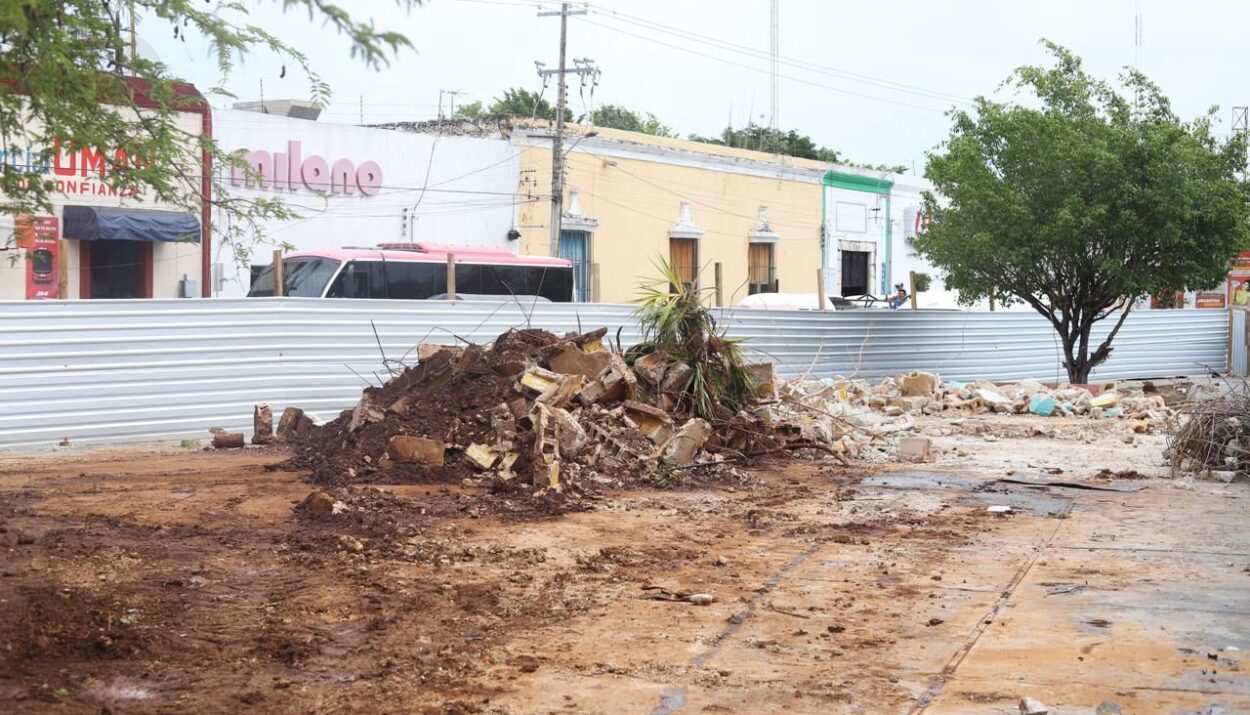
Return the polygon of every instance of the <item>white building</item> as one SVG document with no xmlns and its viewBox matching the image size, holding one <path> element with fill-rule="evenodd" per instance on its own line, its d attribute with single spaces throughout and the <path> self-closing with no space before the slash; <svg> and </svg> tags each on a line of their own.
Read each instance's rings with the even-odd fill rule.
<svg viewBox="0 0 1250 715">
<path fill-rule="evenodd" d="M 262 222 L 259 236 L 248 226 L 232 225 L 226 214 L 218 210 L 214 227 L 214 263 L 213 296 L 245 296 L 250 284 L 250 264 L 268 265 L 278 244 L 304 250 L 375 246 L 381 243 L 413 242 L 500 247 L 516 252 L 516 239 L 510 238 L 519 201 L 517 151 L 502 137 L 465 137 L 336 124 L 251 111 L 217 109 L 214 113 L 214 136 L 224 151 L 245 151 L 250 165 L 265 179 L 258 184 L 239 171 L 222 177 L 234 199 L 277 198 L 300 216 L 295 220 Z M 250 260 L 233 243 L 253 254 Z M 232 236 L 242 230 L 242 241 Z"/>
</svg>

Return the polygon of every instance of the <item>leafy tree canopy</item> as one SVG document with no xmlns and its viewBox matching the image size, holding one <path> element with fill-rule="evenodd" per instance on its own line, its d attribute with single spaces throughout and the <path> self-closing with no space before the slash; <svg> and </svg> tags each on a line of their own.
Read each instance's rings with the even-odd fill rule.
<svg viewBox="0 0 1250 715">
<path fill-rule="evenodd" d="M 591 112 L 589 117 L 590 121 L 594 126 L 618 129 L 665 137 L 676 137 L 670 126 L 663 124 L 652 112 L 640 113 L 622 106 L 613 104 L 608 104 L 600 107 Z M 578 121 L 584 121 L 588 118 L 584 116 Z"/>
<path fill-rule="evenodd" d="M 473 119 L 477 119 L 482 117 L 486 114 L 481 101 L 475 101 L 463 105 L 455 109 L 454 116 L 458 118 Z"/>
<path fill-rule="evenodd" d="M 123 193 L 136 192 L 153 200 L 198 211 L 202 204 L 200 152 L 208 152 L 218 164 L 241 166 L 240 158 L 228 156 L 210 139 L 178 126 L 179 112 L 204 101 L 186 90 L 163 63 L 130 53 L 130 12 L 147 25 L 163 23 L 174 36 L 200 35 L 206 42 L 223 80 L 237 61 L 258 50 L 265 50 L 306 71 L 313 101 L 325 102 L 330 90 L 319 78 L 305 55 L 265 28 L 248 22 L 251 4 L 232 0 L 112 0 L 7 0 L 0 4 L 0 132 L 6 147 L 27 146 L 38 155 L 31 162 L 5 162 L 0 173 L 0 211 L 11 214 L 50 211 L 52 186 L 43 175 L 56 147 L 62 151 L 87 150 L 98 164 L 100 182 Z M 302 11 L 336 29 L 348 40 L 352 55 L 374 70 L 385 66 L 394 53 L 411 45 L 406 37 L 354 17 L 338 6 L 317 0 L 280 0 L 284 9 Z M 278 201 L 256 200 L 241 203 L 227 198 L 223 185 L 214 188 L 215 203 L 232 216 L 236 235 L 254 237 L 258 219 L 291 215 Z M 421 4 L 421 0 L 396 0 L 409 10 Z M 235 243 L 237 252 L 245 252 L 247 247 Z"/>
<path fill-rule="evenodd" d="M 1004 304 L 1023 302 L 1047 318 L 1062 340 L 1069 380 L 1087 383 L 1090 371 L 1110 357 L 1112 341 L 1138 297 L 1167 291 L 1210 288 L 1224 279 L 1230 258 L 1250 243 L 1247 185 L 1237 177 L 1247 160 L 1244 136 L 1221 141 L 1210 131 L 1215 109 L 1190 123 L 1179 120 L 1159 88 L 1138 72 L 1127 70 L 1121 77 L 1122 90 L 1086 74 L 1078 57 L 1053 43 L 1045 43 L 1054 59 L 1052 67 L 1022 66 L 1004 84 L 1026 95 L 1025 102 L 997 102 L 979 97 L 973 112 L 953 110 L 951 136 L 928 160 L 926 172 L 935 189 L 924 201 L 933 223 L 912 244 L 919 253 L 946 273 L 945 282 L 968 303 L 993 296 Z M 1093 324 L 1114 315 L 1114 324 L 1097 347 L 1090 344 Z"/>
<path fill-rule="evenodd" d="M 504 91 L 503 96 L 495 99 L 488 112 L 492 115 L 501 115 L 527 117 L 535 117 L 548 120 L 555 120 L 555 108 L 538 93 L 531 92 L 523 88 L 512 88 Z"/>
</svg>

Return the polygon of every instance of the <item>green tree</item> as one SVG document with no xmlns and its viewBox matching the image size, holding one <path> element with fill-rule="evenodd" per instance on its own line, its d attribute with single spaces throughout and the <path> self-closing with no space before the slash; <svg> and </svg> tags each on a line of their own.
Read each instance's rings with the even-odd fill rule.
<svg viewBox="0 0 1250 715">
<path fill-rule="evenodd" d="M 652 113 L 642 114 L 619 105 L 607 104 L 594 110 L 590 115 L 591 122 L 594 126 L 618 129 L 665 137 L 671 137 L 675 136 L 669 126 L 664 124 Z M 584 115 L 579 121 L 586 120 Z"/>
<path fill-rule="evenodd" d="M 457 107 L 454 114 L 455 118 L 478 119 L 484 116 L 485 112 L 481 101 L 476 101 Z"/>
<path fill-rule="evenodd" d="M 809 136 L 800 134 L 795 130 L 786 130 L 772 129 L 752 122 L 745 127 L 737 129 L 730 127 L 726 128 L 719 137 L 712 138 L 690 135 L 691 140 L 714 144 L 776 153 L 784 155 L 836 163 L 841 161 L 839 153 L 835 150 L 819 146 Z"/>
<path fill-rule="evenodd" d="M 1250 240 L 1247 186 L 1236 174 L 1245 167 L 1246 143 L 1242 136 L 1220 142 L 1210 131 L 1215 109 L 1190 123 L 1179 120 L 1158 87 L 1134 70 L 1123 73 L 1121 90 L 1086 74 L 1078 57 L 1057 45 L 1046 43 L 1055 60 L 1052 67 L 1025 66 L 1012 73 L 1005 85 L 1033 96 L 1022 102 L 1001 103 L 978 97 L 973 113 L 954 110 L 952 131 L 941 151 L 930 154 L 926 172 L 935 189 L 924 201 L 933 223 L 912 244 L 919 254 L 946 272 L 945 282 L 967 302 L 993 297 L 1005 304 L 1025 302 L 1049 321 L 1062 341 L 1068 378 L 1074 383 L 1087 383 L 1091 370 L 1109 358 L 1115 337 L 1137 298 L 1170 290 L 1209 288 L 1224 279 L 1229 261 Z M 1114 316 L 1114 323 L 1096 347 L 1091 344 L 1093 325 Z"/>
<path fill-rule="evenodd" d="M 493 115 L 533 117 L 549 120 L 555 120 L 555 108 L 538 93 L 531 92 L 523 88 L 512 88 L 504 91 L 503 96 L 495 99 L 489 110 L 489 114 Z"/>
<path fill-rule="evenodd" d="M 4 147 L 39 148 L 38 160 L 20 163 L 5 162 L 0 172 L 0 211 L 12 214 L 50 211 L 53 186 L 43 175 L 55 148 L 85 148 L 99 159 L 100 182 L 123 193 L 134 192 L 197 212 L 201 206 L 201 152 L 209 154 L 218 166 L 242 166 L 242 159 L 224 153 L 212 139 L 178 127 L 179 112 L 205 101 L 176 78 L 163 63 L 130 53 L 130 12 L 147 26 L 164 23 L 175 36 L 197 35 L 205 39 L 223 80 L 237 61 L 257 50 L 269 51 L 303 70 L 309 78 L 311 99 L 324 103 L 330 90 L 319 78 L 305 55 L 264 28 L 247 22 L 250 5 L 233 0 L 207 4 L 201 0 L 5 0 L 0 5 L 0 135 Z M 354 18 L 338 6 L 318 0 L 281 0 L 284 10 L 301 10 L 337 29 L 349 42 L 352 55 L 374 70 L 385 66 L 393 54 L 411 43 L 403 36 Z M 279 201 L 257 199 L 246 202 L 231 200 L 218 182 L 213 202 L 230 216 L 233 233 L 216 228 L 243 255 L 248 248 L 231 237 L 255 242 L 257 222 L 262 218 L 292 216 Z M 422 0 L 397 0 L 406 10 L 419 6 Z"/>
</svg>

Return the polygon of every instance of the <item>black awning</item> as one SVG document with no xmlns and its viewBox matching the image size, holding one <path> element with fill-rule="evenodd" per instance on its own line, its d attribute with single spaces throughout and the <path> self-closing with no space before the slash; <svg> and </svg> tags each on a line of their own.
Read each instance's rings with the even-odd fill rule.
<svg viewBox="0 0 1250 715">
<path fill-rule="evenodd" d="M 190 242 L 199 243 L 201 239 L 201 227 L 194 215 L 186 212 L 104 207 L 72 206 L 64 206 L 63 238 L 79 240 L 126 240 L 156 242 Z"/>
</svg>

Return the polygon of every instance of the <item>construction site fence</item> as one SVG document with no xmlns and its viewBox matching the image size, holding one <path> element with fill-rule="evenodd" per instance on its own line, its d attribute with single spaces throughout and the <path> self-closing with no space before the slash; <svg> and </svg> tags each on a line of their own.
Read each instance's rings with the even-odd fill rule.
<svg viewBox="0 0 1250 715">
<path fill-rule="evenodd" d="M 391 371 L 417 362 L 417 344 L 486 343 L 509 328 L 541 328 L 560 334 L 607 326 L 607 343 L 628 347 L 640 338 L 632 305 L 357 300 L 274 298 L 262 299 L 0 302 L 0 447 L 195 437 L 207 439 L 210 426 L 250 433 L 253 405 L 268 402 L 276 413 L 296 405 L 326 421 L 354 404 L 364 386 L 381 384 Z M 740 339 L 753 360 L 772 361 L 783 376 L 880 378 L 912 370 L 934 371 L 946 379 L 1007 381 L 1030 377 L 1046 381 L 1064 381 L 1060 342 L 1047 321 L 1033 312 L 884 311 L 773 311 L 723 309 L 715 314 L 730 337 Z M 1225 309 L 1133 312 L 1123 326 L 1110 359 L 1095 371 L 1092 380 L 1189 376 L 1227 369 L 1232 319 Z M 1110 328 L 1110 319 L 1097 326 L 1096 341 Z"/>
</svg>

